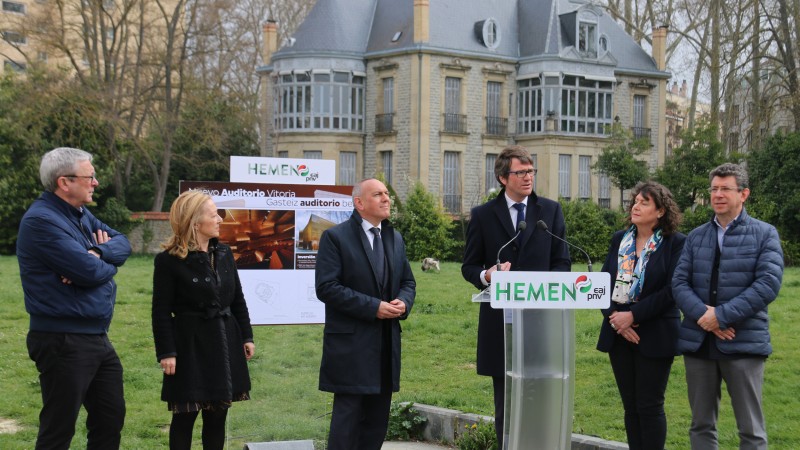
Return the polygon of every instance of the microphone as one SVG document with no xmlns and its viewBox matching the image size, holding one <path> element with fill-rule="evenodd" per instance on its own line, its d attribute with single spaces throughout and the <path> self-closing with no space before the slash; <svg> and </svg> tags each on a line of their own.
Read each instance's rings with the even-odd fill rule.
<svg viewBox="0 0 800 450">
<path fill-rule="evenodd" d="M 582 248 L 550 232 L 547 225 L 543 220 L 539 220 L 536 225 L 537 229 L 541 229 L 547 233 L 551 236 L 577 249 L 584 254 L 588 262 L 588 271 L 592 273 L 592 263 L 590 258 L 587 252 Z"/>
<path fill-rule="evenodd" d="M 500 258 L 500 254 L 505 247 L 506 247 L 517 239 L 521 232 L 525 230 L 527 225 L 525 221 L 520 221 L 517 225 L 517 230 L 515 235 L 506 243 L 499 249 L 497 253 L 496 270 L 500 271 L 500 265 L 501 263 Z"/>
</svg>

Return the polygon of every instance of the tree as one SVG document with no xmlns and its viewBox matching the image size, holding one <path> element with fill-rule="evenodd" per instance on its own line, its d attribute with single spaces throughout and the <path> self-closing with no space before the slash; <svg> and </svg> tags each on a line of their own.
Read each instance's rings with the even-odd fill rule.
<svg viewBox="0 0 800 450">
<path fill-rule="evenodd" d="M 623 216 L 619 211 L 603 208 L 591 201 L 577 200 L 567 201 L 561 200 L 560 203 L 563 210 L 568 240 L 581 247 L 587 252 L 593 263 L 601 263 L 595 266 L 598 271 L 607 254 L 611 237 L 616 230 L 622 228 Z M 576 263 L 585 262 L 585 256 L 581 252 L 570 246 L 569 250 L 572 261 Z"/>
<path fill-rule="evenodd" d="M 709 184 L 708 175 L 711 170 L 726 160 L 722 144 L 717 137 L 717 128 L 710 125 L 702 124 L 693 130 L 686 130 L 682 135 L 682 145 L 673 150 L 673 155 L 667 159 L 662 167 L 657 170 L 655 178 L 662 184 L 670 189 L 676 202 L 681 210 L 691 207 L 701 198 L 705 198 Z"/>
<path fill-rule="evenodd" d="M 416 181 L 404 205 L 402 214 L 397 222 L 397 227 L 405 239 L 408 259 L 418 261 L 424 258 L 429 257 L 444 259 L 450 252 L 451 247 L 455 244 L 450 236 L 451 220 L 444 211 L 440 203 L 433 194 L 427 191 L 421 182 Z"/>
<path fill-rule="evenodd" d="M 594 170 L 607 176 L 612 183 L 620 189 L 620 205 L 624 204 L 623 191 L 633 187 L 639 182 L 648 178 L 649 173 L 645 162 L 637 158 L 645 153 L 649 148 L 649 141 L 645 139 L 634 139 L 632 133 L 624 128 L 616 121 L 612 127 L 612 133 L 607 144 L 602 151 L 593 167 Z"/>
<path fill-rule="evenodd" d="M 793 242 L 800 241 L 800 179 L 797 175 L 800 171 L 800 133 L 784 134 L 779 134 L 767 139 L 763 147 L 750 153 L 746 158 L 749 174 L 751 194 L 746 205 L 753 215 L 778 227 L 782 240 Z"/>
</svg>

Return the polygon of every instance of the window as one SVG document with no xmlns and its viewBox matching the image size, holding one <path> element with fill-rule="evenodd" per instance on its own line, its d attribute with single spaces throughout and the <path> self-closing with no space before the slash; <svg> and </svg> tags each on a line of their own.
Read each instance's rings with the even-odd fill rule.
<svg viewBox="0 0 800 450">
<path fill-rule="evenodd" d="M 731 115 L 731 126 L 733 127 L 737 127 L 739 126 L 740 116 L 740 107 L 738 104 L 734 104 L 733 106 L 732 104 Z"/>
<path fill-rule="evenodd" d="M 26 13 L 25 4 L 11 1 L 7 1 L 3 0 L 2 3 L 2 7 L 3 11 L 24 14 Z"/>
<path fill-rule="evenodd" d="M 460 182 L 461 178 L 460 169 L 460 154 L 457 152 L 448 152 L 444 152 L 443 181 L 444 206 L 446 211 L 453 213 L 461 213 L 461 189 Z"/>
<path fill-rule="evenodd" d="M 322 159 L 322 151 L 320 150 L 304 150 L 303 153 L 303 158 L 306 159 Z"/>
<path fill-rule="evenodd" d="M 599 50 L 604 53 L 608 51 L 608 37 L 605 35 L 601 35 L 599 39 Z"/>
<path fill-rule="evenodd" d="M 560 131 L 564 132 L 599 135 L 607 134 L 612 121 L 613 98 L 612 100 L 613 84 L 609 81 L 599 81 L 577 76 L 565 75 L 562 82 L 561 97 L 561 110 Z"/>
<path fill-rule="evenodd" d="M 26 37 L 20 33 L 15 31 L 2 31 L 2 38 L 8 42 L 12 44 L 23 45 L 27 43 Z"/>
<path fill-rule="evenodd" d="M 310 71 L 294 71 L 273 77 L 274 87 L 274 126 L 276 130 L 299 130 L 316 129 L 346 131 L 363 131 L 364 99 L 364 76 L 350 72 L 324 71 L 317 73 Z"/>
<path fill-rule="evenodd" d="M 475 30 L 481 42 L 488 48 L 493 50 L 497 48 L 500 42 L 501 37 L 498 25 L 495 19 L 491 18 L 476 23 L 476 28 Z"/>
<path fill-rule="evenodd" d="M 633 104 L 633 126 L 632 128 L 634 139 L 647 139 L 649 142 L 650 136 L 650 128 L 646 126 L 646 106 L 647 96 L 643 95 L 634 95 Z"/>
<path fill-rule="evenodd" d="M 597 56 L 597 24 L 588 22 L 579 22 L 578 37 L 578 51 L 589 57 L 596 58 Z"/>
<path fill-rule="evenodd" d="M 739 133 L 735 132 L 729 134 L 728 145 L 728 151 L 731 152 L 738 152 L 739 150 Z"/>
<path fill-rule="evenodd" d="M 497 158 L 497 154 L 486 154 L 485 159 L 485 188 L 484 193 L 488 195 L 492 189 L 495 189 L 499 186 L 495 177 L 494 169 Z"/>
<path fill-rule="evenodd" d="M 387 184 L 392 185 L 393 156 L 391 151 L 384 151 L 380 152 L 381 158 L 381 165 L 384 176 Z"/>
<path fill-rule="evenodd" d="M 507 134 L 507 119 L 501 117 L 502 113 L 502 83 L 498 82 L 490 81 L 487 84 L 486 109 L 486 135 L 503 136 Z"/>
<path fill-rule="evenodd" d="M 286 158 L 290 157 L 288 155 L 289 152 L 284 150 L 285 151 L 278 151 L 278 157 L 281 158 Z"/>
<path fill-rule="evenodd" d="M 591 156 L 579 156 L 578 183 L 578 198 L 585 200 L 591 197 Z"/>
<path fill-rule="evenodd" d="M 383 113 L 376 116 L 376 132 L 389 132 L 393 131 L 394 96 L 394 79 L 390 77 L 383 79 Z"/>
<path fill-rule="evenodd" d="M 445 94 L 444 131 L 452 133 L 466 133 L 466 117 L 461 114 L 461 79 L 453 77 L 446 77 L 445 82 Z"/>
<path fill-rule="evenodd" d="M 604 174 L 600 174 L 599 179 L 599 184 L 598 203 L 601 207 L 610 208 L 611 204 L 610 199 L 610 181 L 607 175 Z"/>
<path fill-rule="evenodd" d="M 558 179 L 559 193 L 559 197 L 569 200 L 571 199 L 571 188 L 570 190 L 571 182 L 571 155 L 560 154 L 559 157 Z"/>
<path fill-rule="evenodd" d="M 344 151 L 340 153 L 339 176 L 339 184 L 344 185 L 354 185 L 356 181 L 357 152 L 348 152 Z"/>
<path fill-rule="evenodd" d="M 39 51 L 37 54 L 37 60 L 41 62 L 46 62 L 48 58 L 47 53 L 43 51 Z"/>
<path fill-rule="evenodd" d="M 21 72 L 26 72 L 26 67 L 25 63 L 18 62 L 11 60 L 4 60 L 4 68 L 6 71 Z"/>
</svg>

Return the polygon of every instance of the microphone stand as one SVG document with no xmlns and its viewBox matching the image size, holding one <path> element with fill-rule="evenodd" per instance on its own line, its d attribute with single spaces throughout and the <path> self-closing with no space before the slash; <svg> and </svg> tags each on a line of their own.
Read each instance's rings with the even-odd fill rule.
<svg viewBox="0 0 800 450">
<path fill-rule="evenodd" d="M 588 262 L 588 272 L 592 272 L 592 263 L 590 258 L 587 252 L 582 248 L 554 234 L 550 231 L 547 225 L 543 220 L 539 220 L 536 225 L 537 228 L 543 230 L 551 236 L 563 242 L 572 247 L 577 249 L 583 253 Z"/>
<path fill-rule="evenodd" d="M 505 248 L 517 239 L 521 232 L 525 230 L 527 225 L 525 221 L 520 221 L 517 225 L 517 230 L 515 235 L 506 243 L 499 249 L 497 253 L 496 266 L 496 270 L 500 272 L 500 266 L 501 262 L 500 258 L 500 254 L 504 248 Z"/>
</svg>

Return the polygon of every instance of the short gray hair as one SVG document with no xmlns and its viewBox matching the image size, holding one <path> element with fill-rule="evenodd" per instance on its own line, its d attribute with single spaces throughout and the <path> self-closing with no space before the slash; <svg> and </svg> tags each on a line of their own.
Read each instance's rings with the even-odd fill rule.
<svg viewBox="0 0 800 450">
<path fill-rule="evenodd" d="M 42 184 L 46 191 L 55 192 L 58 178 L 67 175 L 74 175 L 78 164 L 83 161 L 92 161 L 93 157 L 92 154 L 80 149 L 65 147 L 60 147 L 47 152 L 42 158 L 39 171 Z"/>
<path fill-rule="evenodd" d="M 738 187 L 741 190 L 749 188 L 749 178 L 746 170 L 742 165 L 731 163 L 725 163 L 720 165 L 711 171 L 709 177 L 710 183 L 716 177 L 727 177 L 734 176 Z"/>
</svg>

